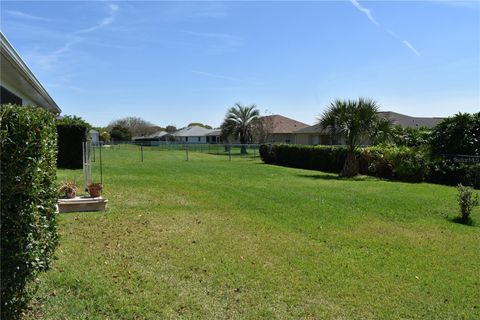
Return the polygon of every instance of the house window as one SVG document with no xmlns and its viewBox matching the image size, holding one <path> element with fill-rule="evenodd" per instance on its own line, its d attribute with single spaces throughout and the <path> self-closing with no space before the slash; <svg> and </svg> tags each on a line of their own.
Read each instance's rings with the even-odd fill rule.
<svg viewBox="0 0 480 320">
<path fill-rule="evenodd" d="M 185 142 L 188 142 L 188 137 L 185 137 Z"/>
<path fill-rule="evenodd" d="M 198 137 L 198 142 L 201 142 L 201 137 Z"/>
<path fill-rule="evenodd" d="M 9 103 L 17 105 L 22 105 L 22 99 L 8 90 L 6 89 L 5 89 L 2 85 L 1 90 L 0 104 L 9 104 Z"/>
</svg>

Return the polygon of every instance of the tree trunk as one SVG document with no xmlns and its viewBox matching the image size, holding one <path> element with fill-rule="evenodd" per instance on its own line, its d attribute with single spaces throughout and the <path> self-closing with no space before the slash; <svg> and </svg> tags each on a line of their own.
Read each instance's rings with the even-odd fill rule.
<svg viewBox="0 0 480 320">
<path fill-rule="evenodd" d="M 359 172 L 359 164 L 356 157 L 355 152 L 350 150 L 347 154 L 346 160 L 344 164 L 344 166 L 340 174 L 341 177 L 352 177 L 356 176 Z"/>
<path fill-rule="evenodd" d="M 242 155 L 247 154 L 246 147 L 243 145 L 246 144 L 246 134 L 247 133 L 243 132 L 242 133 L 240 136 L 240 141 L 241 145 L 240 154 Z"/>
</svg>

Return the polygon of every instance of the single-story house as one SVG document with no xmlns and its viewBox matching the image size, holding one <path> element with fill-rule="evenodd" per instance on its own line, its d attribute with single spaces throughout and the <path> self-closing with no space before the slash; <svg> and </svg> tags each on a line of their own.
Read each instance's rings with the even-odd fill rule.
<svg viewBox="0 0 480 320">
<path fill-rule="evenodd" d="M 132 138 L 133 141 L 172 141 L 174 138 L 172 134 L 165 131 L 159 131 L 150 135 L 144 136 L 137 136 Z"/>
<path fill-rule="evenodd" d="M 0 88 L 1 92 L 0 103 L 5 104 L 30 105 L 40 107 L 48 110 L 57 116 L 62 112 L 56 103 L 35 76 L 2 32 L 0 30 L 0 49 L 1 53 L 0 66 L 1 73 L 0 80 Z"/>
<path fill-rule="evenodd" d="M 280 115 L 272 115 L 266 116 L 260 118 L 264 125 L 266 132 L 266 138 L 267 142 L 272 143 L 295 143 L 295 132 L 309 127 L 309 125 L 293 119 Z"/>
<path fill-rule="evenodd" d="M 206 135 L 206 143 L 215 144 L 221 143 L 223 142 L 221 136 L 221 130 L 214 130 L 212 131 Z"/>
<path fill-rule="evenodd" d="M 183 128 L 173 133 L 174 141 L 181 143 L 196 144 L 207 143 L 207 134 L 211 133 L 213 130 L 197 126 L 193 126 L 189 127 Z"/>
<path fill-rule="evenodd" d="M 403 128 L 418 128 L 423 127 L 432 128 L 446 118 L 439 117 L 414 117 L 406 115 L 391 111 L 383 111 L 378 113 L 379 117 L 388 118 L 392 121 L 394 126 L 399 125 Z"/>
<path fill-rule="evenodd" d="M 343 139 L 335 139 L 330 133 L 330 129 L 323 129 L 320 123 L 299 130 L 294 133 L 295 139 L 295 144 L 312 145 L 333 145 L 342 144 Z"/>
<path fill-rule="evenodd" d="M 309 127 L 301 129 L 295 132 L 295 144 L 316 145 L 340 145 L 345 143 L 344 138 L 342 137 L 332 137 L 330 129 L 323 129 L 319 123 Z M 390 111 L 377 112 L 380 117 L 391 119 L 393 125 L 399 125 L 404 128 L 416 128 L 425 127 L 432 128 L 444 119 L 439 117 L 414 117 Z"/>
</svg>

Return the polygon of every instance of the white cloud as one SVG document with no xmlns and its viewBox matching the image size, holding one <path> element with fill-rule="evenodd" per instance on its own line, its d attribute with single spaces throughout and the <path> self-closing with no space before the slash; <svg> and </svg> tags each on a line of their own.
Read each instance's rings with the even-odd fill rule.
<svg viewBox="0 0 480 320">
<path fill-rule="evenodd" d="M 360 3 L 356 0 L 350 0 L 350 1 L 358 10 L 366 15 L 370 21 L 376 25 L 380 25 L 379 24 L 374 18 L 371 10 L 366 8 L 359 4 Z"/>
<path fill-rule="evenodd" d="M 408 48 L 416 55 L 420 57 L 422 55 L 419 52 L 412 44 L 405 40 L 403 40 L 402 43 Z"/>
<path fill-rule="evenodd" d="M 351 3 L 360 11 L 366 15 L 371 22 L 380 27 L 384 29 L 388 34 L 394 38 L 399 40 L 401 39 L 396 33 L 389 29 L 380 26 L 380 25 L 374 18 L 371 10 L 364 7 L 356 0 L 350 0 Z M 404 45 L 417 56 L 420 57 L 421 55 L 420 53 L 411 43 L 406 40 L 401 40 Z"/>
<path fill-rule="evenodd" d="M 191 72 L 197 74 L 209 77 L 211 77 L 226 80 L 241 82 L 246 82 L 245 80 L 238 78 L 222 75 L 210 73 L 202 71 L 196 70 L 191 70 Z"/>
<path fill-rule="evenodd" d="M 109 25 L 114 21 L 116 13 L 119 9 L 119 6 L 114 4 L 110 4 L 109 7 L 109 15 L 100 21 L 98 24 L 91 27 L 74 32 L 74 34 L 83 34 L 92 32 L 100 29 L 105 27 Z"/>
<path fill-rule="evenodd" d="M 241 46 L 243 42 L 241 38 L 233 35 L 222 33 L 207 33 L 199 32 L 185 31 L 183 32 L 187 34 L 193 36 L 220 40 L 224 42 L 228 45 L 232 47 L 237 47 Z"/>
<path fill-rule="evenodd" d="M 25 13 L 20 11 L 14 10 L 5 10 L 4 12 L 11 16 L 24 19 L 40 21 L 50 21 L 50 19 Z"/>
</svg>

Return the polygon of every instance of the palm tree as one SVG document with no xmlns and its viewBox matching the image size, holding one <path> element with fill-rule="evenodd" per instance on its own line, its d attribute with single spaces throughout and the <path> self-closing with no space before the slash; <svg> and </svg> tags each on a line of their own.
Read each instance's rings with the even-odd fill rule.
<svg viewBox="0 0 480 320">
<path fill-rule="evenodd" d="M 259 112 L 256 106 L 253 104 L 249 106 L 243 106 L 237 102 L 234 106 L 229 109 L 221 126 L 222 134 L 225 137 L 232 136 L 240 141 L 241 144 L 252 143 L 253 141 L 253 132 L 255 124 L 259 117 Z M 246 147 L 242 145 L 241 149 L 241 153 L 244 154 L 246 153 Z"/>
<path fill-rule="evenodd" d="M 378 132 L 378 125 L 382 126 L 382 132 L 386 130 L 387 124 L 378 117 L 377 113 L 379 108 L 377 102 L 371 99 L 365 98 L 360 98 L 357 100 L 341 100 L 337 99 L 328 106 L 326 111 L 321 115 L 320 123 L 324 129 L 331 128 L 333 134 L 340 134 L 345 137 L 346 143 L 348 147 L 346 159 L 342 170 L 339 176 L 350 177 L 357 175 L 359 171 L 359 165 L 355 153 L 358 146 L 364 143 Z"/>
</svg>

